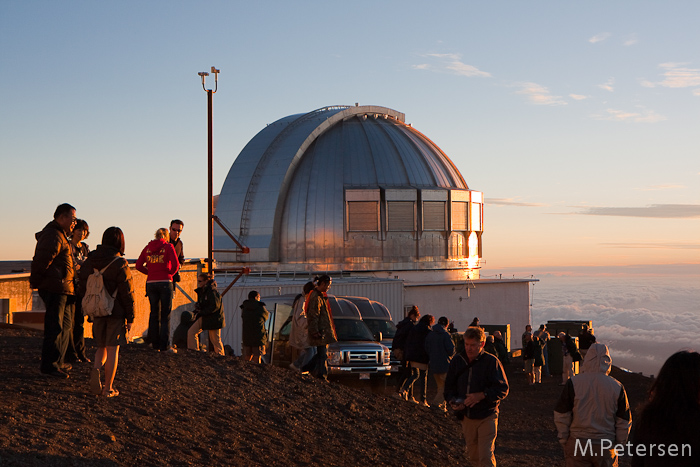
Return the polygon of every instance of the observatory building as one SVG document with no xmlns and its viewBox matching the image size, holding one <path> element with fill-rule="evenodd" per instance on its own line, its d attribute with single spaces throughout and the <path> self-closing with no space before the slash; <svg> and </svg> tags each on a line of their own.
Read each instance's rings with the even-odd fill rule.
<svg viewBox="0 0 700 467">
<path fill-rule="evenodd" d="M 520 330 L 529 322 L 529 281 L 480 279 L 484 225 L 483 193 L 470 189 L 457 167 L 434 142 L 405 122 L 404 114 L 385 107 L 356 105 L 327 107 L 307 113 L 288 116 L 266 126 L 245 146 L 232 165 L 217 201 L 216 216 L 251 251 L 245 254 L 221 252 L 235 248 L 233 241 L 217 225 L 214 232 L 214 256 L 219 265 L 244 266 L 251 268 L 251 275 L 273 273 L 278 277 L 328 272 L 335 278 L 339 276 L 400 280 L 404 282 L 403 306 L 419 305 L 424 313 L 449 316 L 463 330 L 475 315 L 485 323 L 508 323 Z M 404 310 L 392 310 L 396 321 L 402 319 Z"/>
</svg>

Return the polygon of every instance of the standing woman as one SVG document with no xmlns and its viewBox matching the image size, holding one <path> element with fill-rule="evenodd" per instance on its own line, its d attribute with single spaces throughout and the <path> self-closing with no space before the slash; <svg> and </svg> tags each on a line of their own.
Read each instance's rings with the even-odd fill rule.
<svg viewBox="0 0 700 467">
<path fill-rule="evenodd" d="M 142 251 L 135 266 L 138 271 L 147 275 L 146 292 L 150 305 L 150 311 L 148 333 L 148 338 L 154 350 L 176 352 L 170 344 L 170 316 L 172 307 L 173 291 L 172 283 L 173 275 L 179 271 L 179 262 L 173 245 L 169 243 L 169 229 L 161 228 L 155 232 L 155 238 Z"/>
<path fill-rule="evenodd" d="M 73 329 L 69 341 L 65 357 L 65 361 L 69 363 L 82 362 L 91 362 L 85 353 L 84 328 L 84 316 L 82 310 L 81 301 L 76 298 L 74 306 L 74 312 Z M 86 261 L 89 251 L 89 246 L 83 242 L 89 235 L 89 227 L 86 221 L 78 218 L 71 235 L 70 242 L 75 270 L 75 280 L 78 281 L 80 271 L 82 264 Z"/>
<path fill-rule="evenodd" d="M 330 307 L 327 297 L 327 292 L 331 286 L 332 280 L 330 276 L 326 275 L 322 275 L 314 279 L 315 288 L 307 296 L 306 312 L 307 316 L 307 326 L 309 341 L 309 345 L 316 347 L 316 363 L 315 367 L 310 373 L 315 377 L 327 381 L 328 370 L 327 361 L 327 352 L 328 344 L 337 342 L 337 337 Z"/>
<path fill-rule="evenodd" d="M 127 344 L 126 335 L 131 329 L 134 318 L 134 290 L 132 277 L 127 260 L 123 258 L 125 247 L 124 235 L 121 229 L 117 227 L 110 227 L 104 232 L 101 243 L 88 257 L 81 268 L 79 279 L 79 296 L 84 295 L 88 277 L 92 274 L 94 269 L 100 270 L 105 269 L 102 275 L 104 286 L 107 292 L 115 298 L 111 315 L 93 318 L 93 335 L 97 348 L 94 359 L 94 365 L 90 377 L 90 389 L 93 394 L 109 397 L 119 396 L 119 392 L 113 385 L 118 363 L 119 346 Z M 100 372 L 104 367 L 104 382 L 102 382 Z"/>
<path fill-rule="evenodd" d="M 408 337 L 405 348 L 405 357 L 408 362 L 411 369 L 411 376 L 404 382 L 400 394 L 403 399 L 408 400 L 408 395 L 415 382 L 422 378 L 422 405 L 429 407 L 427 400 L 427 374 L 429 358 L 425 345 L 426 339 L 435 321 L 434 317 L 429 314 L 421 317 L 419 321 L 411 330 Z M 410 401 L 418 403 L 413 397 Z"/>
<path fill-rule="evenodd" d="M 693 351 L 679 351 L 668 358 L 662 367 L 649 392 L 650 397 L 633 429 L 632 437 L 633 451 L 638 452 L 644 447 L 646 455 L 635 455 L 632 459 L 632 467 L 695 467 L 699 465 L 700 453 L 700 353 Z M 672 445 L 677 448 L 672 454 Z"/>
<path fill-rule="evenodd" d="M 303 287 L 303 294 L 299 294 L 292 305 L 293 311 L 289 341 L 290 345 L 298 349 L 300 352 L 296 360 L 290 364 L 290 368 L 295 371 L 302 372 L 305 366 L 309 364 L 316 353 L 316 348 L 309 345 L 307 320 L 306 311 L 306 299 L 308 295 L 314 288 L 313 282 L 307 282 Z"/>
</svg>

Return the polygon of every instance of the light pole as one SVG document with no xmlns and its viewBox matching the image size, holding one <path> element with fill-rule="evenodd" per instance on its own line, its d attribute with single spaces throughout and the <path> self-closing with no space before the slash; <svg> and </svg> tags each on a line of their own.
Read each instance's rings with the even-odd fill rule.
<svg viewBox="0 0 700 467">
<path fill-rule="evenodd" d="M 207 93 L 208 107 L 208 255 L 207 262 L 209 273 L 213 272 L 213 224 L 214 220 L 213 205 L 213 118 L 212 114 L 213 104 L 213 94 L 217 92 L 218 88 L 218 73 L 221 71 L 212 66 L 211 71 L 215 79 L 215 89 L 206 89 L 205 78 L 210 74 L 206 72 L 200 72 L 197 74 L 201 77 L 203 90 Z"/>
</svg>

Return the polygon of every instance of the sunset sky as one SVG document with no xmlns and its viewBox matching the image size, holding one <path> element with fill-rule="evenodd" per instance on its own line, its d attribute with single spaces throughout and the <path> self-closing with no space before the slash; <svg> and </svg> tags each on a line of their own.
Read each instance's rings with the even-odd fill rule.
<svg viewBox="0 0 700 467">
<path fill-rule="evenodd" d="M 158 229 L 175 217 L 183 219 L 186 257 L 206 257 L 207 166 L 206 99 L 197 72 L 220 68 L 219 89 L 214 98 L 214 192 L 218 193 L 234 159 L 248 141 L 267 124 L 285 116 L 332 105 L 381 105 L 405 113 L 407 122 L 435 142 L 455 162 L 470 188 L 485 192 L 484 257 L 487 269 L 591 267 L 684 263 L 700 265 L 700 5 L 697 1 L 485 2 L 376 2 L 124 1 L 120 2 L 4 0 L 0 4 L 0 201 L 4 209 L 0 245 L 0 260 L 32 259 L 35 233 L 43 228 L 59 203 L 70 202 L 90 225 L 92 234 L 86 242 L 95 248 L 105 228 L 117 224 L 126 232 L 128 257 L 135 257 Z"/>
</svg>

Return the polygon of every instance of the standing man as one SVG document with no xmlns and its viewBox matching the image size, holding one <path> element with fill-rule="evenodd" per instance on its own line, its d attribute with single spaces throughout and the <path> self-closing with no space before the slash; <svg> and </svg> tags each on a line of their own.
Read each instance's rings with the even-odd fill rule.
<svg viewBox="0 0 700 467">
<path fill-rule="evenodd" d="M 496 349 L 498 358 L 502 365 L 510 363 L 507 348 L 503 339 L 502 335 L 500 331 L 496 330 L 493 334 L 494 340 L 494 345 Z"/>
<path fill-rule="evenodd" d="M 497 358 L 483 351 L 485 343 L 485 334 L 482 328 L 470 327 L 464 333 L 465 350 L 457 354 L 451 361 L 445 384 L 445 398 L 451 405 L 462 425 L 462 431 L 467 447 L 467 454 L 473 467 L 496 466 L 494 453 L 498 422 L 499 404 L 508 394 L 509 386 L 503 367 Z"/>
<path fill-rule="evenodd" d="M 545 377 L 550 377 L 550 374 L 548 366 L 549 357 L 548 356 L 548 344 L 550 337 L 550 335 L 546 329 L 546 324 L 541 324 L 538 330 L 532 334 L 539 339 L 544 342 L 543 353 L 544 360 L 543 367 L 543 372 Z"/>
<path fill-rule="evenodd" d="M 169 241 L 174 247 L 180 267 L 182 267 L 185 259 L 184 254 L 184 249 L 182 240 L 180 238 L 181 233 L 184 228 L 184 222 L 178 219 L 171 220 L 169 231 Z M 176 289 L 176 283 L 181 281 L 179 270 L 173 277 L 173 281 L 172 283 L 174 292 Z"/>
<path fill-rule="evenodd" d="M 526 362 L 525 353 L 527 345 L 530 340 L 527 336 L 532 337 L 532 327 L 529 323 L 525 328 L 525 332 L 522 335 L 521 340 L 522 346 L 522 350 L 521 350 L 523 358 L 523 371 L 527 372 L 527 366 Z"/>
<path fill-rule="evenodd" d="M 76 209 L 65 202 L 57 207 L 54 214 L 54 220 L 47 224 L 42 231 L 36 234 L 37 244 L 31 266 L 30 285 L 32 289 L 38 289 L 39 294 L 45 304 L 44 333 L 40 370 L 44 374 L 51 376 L 67 379 L 69 366 L 64 363 L 65 354 L 72 331 L 72 322 L 71 307 L 67 302 L 74 297 L 74 269 L 72 249 L 68 237 L 76 223 Z"/>
<path fill-rule="evenodd" d="M 592 344 L 596 342 L 596 338 L 593 334 L 593 329 L 589 328 L 587 324 L 583 324 L 578 336 L 579 338 L 579 350 L 581 354 L 582 359 L 586 359 L 585 358 L 586 353 Z"/>
<path fill-rule="evenodd" d="M 522 345 L 522 349 L 524 350 L 527 344 L 526 336 L 530 335 L 531 337 L 532 335 L 532 327 L 530 324 L 526 325 L 525 331 L 522 335 L 521 339 Z"/>
<path fill-rule="evenodd" d="M 437 324 L 433 326 L 432 331 L 426 336 L 425 343 L 425 349 L 429 357 L 429 368 L 435 379 L 437 386 L 437 392 L 432 404 L 437 406 L 443 411 L 447 411 L 444 395 L 445 380 L 451 359 L 454 353 L 455 347 L 451 336 L 446 329 L 449 323 L 447 317 L 440 317 Z"/>
<path fill-rule="evenodd" d="M 562 344 L 563 365 L 562 372 L 562 386 L 566 384 L 567 380 L 576 374 L 574 363 L 582 361 L 581 355 L 573 339 L 567 334 L 563 332 L 559 332 L 558 337 Z"/>
<path fill-rule="evenodd" d="M 260 364 L 262 360 L 262 356 L 266 354 L 266 346 L 268 338 L 267 330 L 265 324 L 269 317 L 269 313 L 265 306 L 265 303 L 260 301 L 260 294 L 254 290 L 249 292 L 248 297 L 240 307 L 242 310 L 241 314 L 242 324 L 242 353 L 244 360 Z M 188 343 L 190 341 L 188 332 Z"/>
<path fill-rule="evenodd" d="M 557 428 L 559 441 L 564 448 L 567 467 L 582 466 L 596 466 L 609 467 L 618 465 L 617 455 L 614 449 L 616 445 L 626 443 L 632 424 L 631 414 L 625 389 L 621 383 L 608 375 L 610 371 L 612 362 L 607 346 L 600 344 L 592 344 L 583 363 L 582 373 L 569 379 L 554 410 L 554 420 Z"/>
<path fill-rule="evenodd" d="M 403 385 L 410 375 L 411 371 L 405 358 L 405 346 L 410 332 L 413 327 L 418 321 L 420 317 L 420 312 L 417 306 L 413 305 L 407 316 L 397 324 L 397 330 L 392 342 L 392 349 L 393 357 L 401 362 L 397 375 L 398 379 L 397 391 L 401 394 Z M 409 397 L 413 398 L 411 386 Z"/>
</svg>

